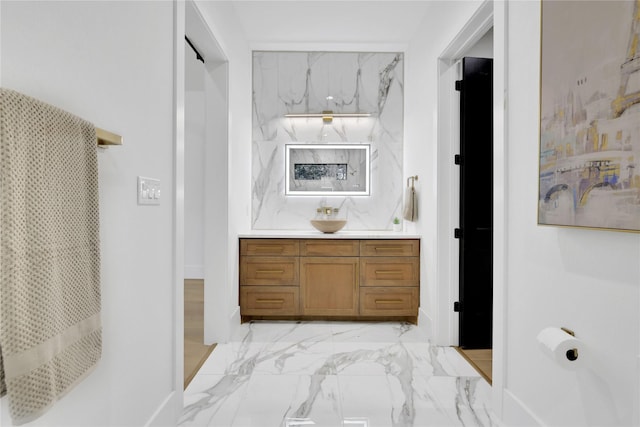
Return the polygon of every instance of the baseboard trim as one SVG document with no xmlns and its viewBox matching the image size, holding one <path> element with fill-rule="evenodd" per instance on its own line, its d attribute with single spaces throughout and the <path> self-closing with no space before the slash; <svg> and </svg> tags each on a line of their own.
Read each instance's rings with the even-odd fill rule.
<svg viewBox="0 0 640 427">
<path fill-rule="evenodd" d="M 635 393 L 636 393 L 635 400 L 636 402 L 640 401 L 640 355 L 638 355 L 637 360 L 637 366 L 636 368 L 637 372 L 637 376 L 636 374 L 637 381 Z M 640 405 L 635 405 L 634 418 L 634 425 L 640 425 Z"/>
<path fill-rule="evenodd" d="M 505 425 L 514 426 L 545 426 L 546 424 L 541 420 L 517 397 L 507 389 L 503 389 L 504 402 L 503 407 L 503 415 L 502 420 Z"/>
<path fill-rule="evenodd" d="M 181 406 L 181 402 L 178 402 L 178 394 L 176 391 L 172 391 L 163 401 L 156 410 L 145 425 L 145 427 L 163 427 L 176 426 L 180 415 Z"/>
<path fill-rule="evenodd" d="M 426 331 L 429 340 L 432 340 L 434 337 L 433 320 L 429 314 L 422 308 L 420 308 L 418 314 L 418 326 Z"/>
<path fill-rule="evenodd" d="M 235 334 L 236 330 L 240 327 L 241 323 L 240 306 L 236 306 L 234 310 L 232 312 L 229 319 L 229 323 L 230 327 L 229 328 L 230 334 L 229 338 L 235 336 Z"/>
</svg>

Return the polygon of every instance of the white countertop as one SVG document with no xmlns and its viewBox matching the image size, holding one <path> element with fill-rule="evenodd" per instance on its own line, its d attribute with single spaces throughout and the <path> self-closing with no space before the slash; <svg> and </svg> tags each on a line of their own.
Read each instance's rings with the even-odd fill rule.
<svg viewBox="0 0 640 427">
<path fill-rule="evenodd" d="M 239 233 L 238 238 L 286 238 L 309 239 L 401 239 L 421 239 L 421 235 L 410 233 L 389 231 L 377 230 L 365 230 L 355 231 L 341 230 L 335 233 L 325 233 L 315 230 L 254 230 L 244 233 Z"/>
</svg>

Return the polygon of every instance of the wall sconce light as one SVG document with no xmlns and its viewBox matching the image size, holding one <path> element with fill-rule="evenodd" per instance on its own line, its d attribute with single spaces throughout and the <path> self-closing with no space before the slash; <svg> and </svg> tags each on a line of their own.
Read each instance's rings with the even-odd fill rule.
<svg viewBox="0 0 640 427">
<path fill-rule="evenodd" d="M 370 117 L 372 113 L 335 113 L 330 110 L 326 110 L 319 113 L 297 113 L 285 114 L 284 117 L 291 118 L 322 118 L 324 124 L 331 124 L 334 118 L 355 118 Z"/>
</svg>

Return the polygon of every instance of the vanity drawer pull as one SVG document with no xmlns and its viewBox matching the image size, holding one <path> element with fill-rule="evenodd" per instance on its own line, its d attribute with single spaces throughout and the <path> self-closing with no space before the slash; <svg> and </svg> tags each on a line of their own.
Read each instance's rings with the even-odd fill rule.
<svg viewBox="0 0 640 427">
<path fill-rule="evenodd" d="M 403 249 L 403 247 L 375 247 L 375 250 L 378 251 L 402 251 Z"/>
<path fill-rule="evenodd" d="M 389 274 L 393 275 L 397 274 L 401 274 L 404 273 L 400 270 L 376 270 L 375 272 L 378 276 L 378 274 L 382 275 L 386 274 L 389 275 Z"/>
<path fill-rule="evenodd" d="M 265 245 L 261 246 L 257 245 L 253 249 L 257 252 L 283 252 L 284 250 L 284 246 L 270 245 Z"/>
<path fill-rule="evenodd" d="M 256 274 L 280 274 L 284 273 L 284 270 L 256 270 Z"/>
<path fill-rule="evenodd" d="M 394 304 L 403 303 L 403 300 L 401 299 L 376 299 L 375 302 L 377 304 Z"/>
<path fill-rule="evenodd" d="M 256 301 L 258 303 L 277 303 L 281 304 L 285 302 L 285 300 L 283 299 L 267 299 L 257 298 Z"/>
</svg>

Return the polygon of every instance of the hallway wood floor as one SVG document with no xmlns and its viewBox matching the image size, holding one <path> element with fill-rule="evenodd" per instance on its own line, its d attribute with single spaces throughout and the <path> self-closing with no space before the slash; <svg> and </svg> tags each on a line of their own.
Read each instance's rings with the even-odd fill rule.
<svg viewBox="0 0 640 427">
<path fill-rule="evenodd" d="M 492 349 L 463 349 L 456 347 L 458 351 L 491 385 L 492 383 Z"/>
<path fill-rule="evenodd" d="M 208 346 L 203 344 L 204 334 L 204 281 L 200 279 L 184 279 L 184 389 L 187 387 L 202 365 L 215 347 L 215 344 Z"/>
</svg>

